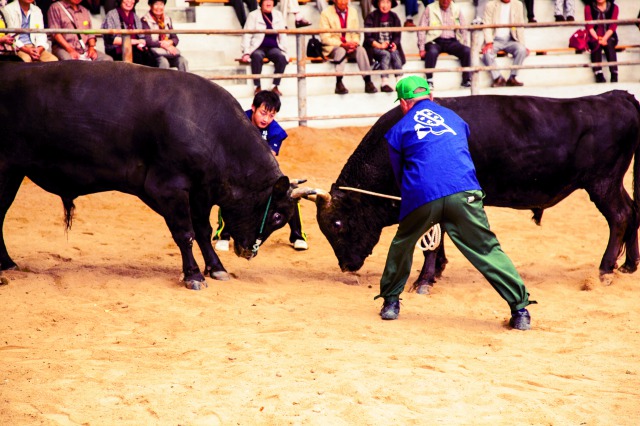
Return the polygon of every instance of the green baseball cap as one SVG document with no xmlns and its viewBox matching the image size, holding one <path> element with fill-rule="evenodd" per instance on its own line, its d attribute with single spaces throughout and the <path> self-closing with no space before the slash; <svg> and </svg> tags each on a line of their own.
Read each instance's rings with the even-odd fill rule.
<svg viewBox="0 0 640 426">
<path fill-rule="evenodd" d="M 402 79 L 397 82 L 396 87 L 397 96 L 396 102 L 401 99 L 411 99 L 426 96 L 430 94 L 429 84 L 424 78 L 416 76 L 409 76 Z M 420 91 L 416 92 L 417 89 L 426 89 Z"/>
</svg>

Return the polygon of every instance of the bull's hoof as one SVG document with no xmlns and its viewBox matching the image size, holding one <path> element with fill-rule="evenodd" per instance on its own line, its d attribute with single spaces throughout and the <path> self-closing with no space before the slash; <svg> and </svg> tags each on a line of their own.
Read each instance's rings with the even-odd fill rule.
<svg viewBox="0 0 640 426">
<path fill-rule="evenodd" d="M 212 279 L 223 281 L 227 281 L 231 280 L 229 275 L 226 271 L 212 271 L 210 275 Z"/>
<path fill-rule="evenodd" d="M 599 278 L 601 283 L 605 286 L 610 286 L 613 282 L 614 278 L 614 274 L 612 273 L 600 273 L 600 274 Z"/>
<path fill-rule="evenodd" d="M 186 280 L 184 281 L 186 289 L 195 290 L 202 290 L 203 288 L 207 288 L 208 286 L 205 280 L 200 281 L 198 280 Z"/>
<path fill-rule="evenodd" d="M 0 270 L 4 271 L 9 270 L 20 270 L 20 268 L 15 263 L 11 262 L 11 263 L 5 266 L 4 262 L 0 267 Z"/>
<path fill-rule="evenodd" d="M 636 272 L 637 268 L 637 264 L 631 263 L 632 264 L 628 264 L 626 261 L 618 270 L 623 273 L 632 273 Z"/>
<path fill-rule="evenodd" d="M 425 295 L 429 295 L 433 286 L 434 285 L 427 284 L 423 284 L 416 287 L 416 293 L 418 294 Z"/>
</svg>

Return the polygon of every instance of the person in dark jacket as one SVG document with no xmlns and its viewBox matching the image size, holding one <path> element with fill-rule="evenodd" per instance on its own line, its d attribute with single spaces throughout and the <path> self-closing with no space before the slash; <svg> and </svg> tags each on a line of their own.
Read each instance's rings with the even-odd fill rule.
<svg viewBox="0 0 640 426">
<path fill-rule="evenodd" d="M 378 61 L 381 70 L 393 69 L 398 71 L 406 62 L 405 56 L 401 44 L 401 32 L 388 32 L 384 31 L 375 33 L 365 33 L 364 46 L 371 61 Z M 397 14 L 390 10 L 397 6 L 397 0 L 374 0 L 373 3 L 375 10 L 366 17 L 364 25 L 367 28 L 402 27 L 400 19 Z M 394 90 L 388 83 L 388 73 L 381 75 L 381 92 L 393 92 Z M 396 76 L 402 75 L 398 72 Z"/>
</svg>

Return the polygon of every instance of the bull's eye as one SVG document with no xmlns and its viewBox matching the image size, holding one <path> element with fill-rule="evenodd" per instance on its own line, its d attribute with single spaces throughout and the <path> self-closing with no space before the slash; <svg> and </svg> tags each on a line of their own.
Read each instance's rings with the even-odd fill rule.
<svg viewBox="0 0 640 426">
<path fill-rule="evenodd" d="M 337 220 L 333 222 L 333 226 L 336 231 L 340 231 L 341 230 L 343 226 L 342 222 L 343 221 Z"/>
<path fill-rule="evenodd" d="M 276 213 L 273 214 L 272 219 L 274 223 L 275 226 L 279 225 L 283 222 L 283 218 L 282 214 L 276 212 Z"/>
</svg>

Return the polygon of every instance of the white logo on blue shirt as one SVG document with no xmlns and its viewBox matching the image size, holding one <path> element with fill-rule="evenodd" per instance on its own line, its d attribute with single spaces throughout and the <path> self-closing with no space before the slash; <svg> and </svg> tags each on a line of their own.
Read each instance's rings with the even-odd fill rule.
<svg viewBox="0 0 640 426">
<path fill-rule="evenodd" d="M 446 125 L 443 117 L 436 113 L 428 109 L 423 109 L 415 113 L 414 118 L 417 124 L 413 127 L 419 139 L 422 139 L 431 133 L 437 136 L 441 135 L 447 132 L 457 135 L 455 131 L 447 125 Z"/>
</svg>

